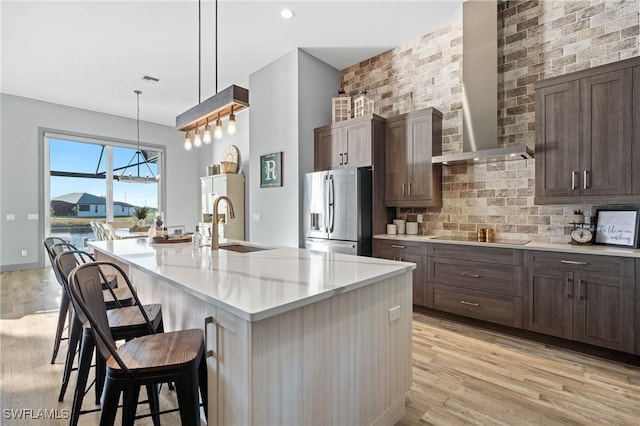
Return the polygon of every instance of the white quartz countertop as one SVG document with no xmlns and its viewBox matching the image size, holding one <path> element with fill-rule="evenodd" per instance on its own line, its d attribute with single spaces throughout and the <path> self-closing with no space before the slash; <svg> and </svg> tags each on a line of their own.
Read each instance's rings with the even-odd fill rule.
<svg viewBox="0 0 640 426">
<path fill-rule="evenodd" d="M 582 254 L 603 255 L 640 258 L 640 249 L 634 249 L 621 247 L 601 245 L 575 245 L 567 243 L 563 244 L 559 243 L 531 242 L 524 243 L 517 241 L 511 242 L 495 242 L 491 243 L 472 241 L 461 241 L 445 239 L 438 239 L 442 236 L 432 235 L 383 234 L 373 236 L 376 239 L 381 239 L 401 241 L 427 242 L 488 247 L 497 247 L 517 249 L 548 251 Z"/>
<path fill-rule="evenodd" d="M 209 247 L 196 247 L 189 243 L 154 244 L 146 238 L 121 240 L 97 241 L 89 243 L 95 250 L 111 256 L 132 267 L 162 278 L 205 301 L 224 308 L 247 321 L 256 321 L 331 297 L 338 293 L 368 285 L 416 268 L 415 264 L 381 259 L 284 247 L 276 247 L 268 250 L 240 253 L 222 249 L 212 252 Z M 261 246 L 250 242 L 239 242 L 246 245 Z"/>
</svg>

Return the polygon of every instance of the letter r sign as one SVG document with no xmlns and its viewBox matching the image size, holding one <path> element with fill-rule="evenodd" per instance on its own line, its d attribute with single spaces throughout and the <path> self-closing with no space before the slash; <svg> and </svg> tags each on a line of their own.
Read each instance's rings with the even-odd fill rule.
<svg viewBox="0 0 640 426">
<path fill-rule="evenodd" d="M 260 187 L 275 187 L 282 186 L 282 151 L 277 153 L 273 153 L 260 156 L 261 183 Z"/>
</svg>

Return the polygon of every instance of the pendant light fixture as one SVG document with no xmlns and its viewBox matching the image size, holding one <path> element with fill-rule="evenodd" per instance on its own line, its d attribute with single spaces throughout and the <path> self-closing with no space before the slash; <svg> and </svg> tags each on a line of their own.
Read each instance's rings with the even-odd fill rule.
<svg viewBox="0 0 640 426">
<path fill-rule="evenodd" d="M 201 102 L 201 0 L 198 4 L 198 86 L 198 104 L 176 117 L 176 129 L 185 132 L 184 149 L 191 150 L 193 146 L 200 147 L 203 141 L 206 145 L 211 142 L 211 131 L 209 122 L 215 120 L 215 127 L 214 138 L 219 139 L 223 137 L 222 126 L 222 118 L 229 116 L 228 133 L 233 135 L 236 130 L 236 118 L 235 113 L 249 106 L 248 100 L 249 94 L 247 89 L 234 85 L 228 87 L 218 93 L 218 0 L 215 0 L 215 95 Z M 204 126 L 204 137 L 201 138 L 200 127 Z M 193 143 L 192 143 L 190 131 L 194 131 Z"/>
<path fill-rule="evenodd" d="M 157 178 L 154 174 L 149 165 L 149 163 L 140 148 L 140 116 L 139 97 L 142 92 L 139 90 L 133 90 L 137 98 L 137 117 L 136 121 L 137 127 L 137 149 L 130 161 L 123 169 L 121 173 L 114 175 L 115 179 L 121 182 L 134 183 L 157 183 Z M 148 172 L 145 177 L 140 175 L 140 167 L 142 164 L 146 165 Z M 134 175 L 130 172 L 126 174 L 127 169 L 136 167 L 136 175 Z"/>
</svg>

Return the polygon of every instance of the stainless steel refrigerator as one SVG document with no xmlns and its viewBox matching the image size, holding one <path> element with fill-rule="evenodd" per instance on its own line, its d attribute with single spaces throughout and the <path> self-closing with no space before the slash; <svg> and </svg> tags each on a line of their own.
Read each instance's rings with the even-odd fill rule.
<svg viewBox="0 0 640 426">
<path fill-rule="evenodd" d="M 304 200 L 305 248 L 321 251 L 371 256 L 372 250 L 372 173 L 370 168 L 348 168 L 329 171 L 307 173 Z"/>
</svg>

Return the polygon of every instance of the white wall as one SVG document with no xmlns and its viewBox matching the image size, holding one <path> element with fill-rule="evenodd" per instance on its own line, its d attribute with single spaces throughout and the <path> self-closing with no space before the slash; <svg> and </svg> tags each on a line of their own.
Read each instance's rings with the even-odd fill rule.
<svg viewBox="0 0 640 426">
<path fill-rule="evenodd" d="M 43 169 L 41 138 L 42 129 L 130 141 L 135 144 L 136 135 L 130 131 L 136 128 L 131 119 L 9 95 L 1 93 L 0 104 L 0 246 L 0 269 L 5 270 L 29 268 L 45 264 L 42 241 L 44 236 Z M 171 127 L 141 121 L 140 142 L 166 146 L 165 169 L 163 173 L 165 188 L 164 212 L 168 225 L 177 224 L 190 225 L 198 215 L 198 200 L 199 194 L 197 160 L 183 149 L 183 135 Z M 36 221 L 27 221 L 27 213 L 38 213 L 40 219 Z M 15 221 L 6 221 L 6 213 L 15 213 Z M 28 256 L 21 257 L 21 250 L 27 250 Z"/>
<path fill-rule="evenodd" d="M 300 210 L 303 191 L 304 174 L 313 169 L 313 128 L 326 124 L 330 121 L 330 96 L 338 91 L 339 71 L 298 49 L 284 56 L 250 75 L 251 108 L 250 123 L 250 172 L 254 178 L 249 183 L 251 208 L 248 212 L 251 240 L 263 243 L 298 247 L 302 241 Z M 260 155 L 283 151 L 283 186 L 276 188 L 260 188 Z M 252 218 L 259 214 L 259 221 Z"/>
<path fill-rule="evenodd" d="M 198 176 L 206 176 L 206 166 L 213 164 L 220 164 L 224 151 L 228 146 L 233 145 L 237 147 L 239 151 L 239 166 L 238 173 L 243 174 L 245 178 L 245 239 L 249 240 L 249 220 L 248 216 L 250 211 L 249 183 L 251 179 L 250 169 L 249 165 L 250 153 L 249 135 L 252 94 L 250 90 L 249 97 L 249 108 L 236 113 L 237 130 L 233 136 L 226 133 L 228 118 L 223 119 L 223 125 L 224 135 L 220 140 L 213 139 L 210 145 L 204 145 L 200 148 L 202 152 L 196 155 L 198 158 Z M 192 152 L 196 151 L 195 147 Z"/>
<path fill-rule="evenodd" d="M 298 82 L 299 104 L 298 112 L 299 140 L 299 205 L 300 216 L 299 231 L 299 241 L 300 247 L 304 247 L 304 221 L 302 217 L 304 210 L 304 184 L 305 174 L 314 170 L 314 129 L 327 124 L 331 122 L 331 98 L 338 92 L 340 81 L 340 71 L 304 51 L 299 50 L 298 73 Z"/>
</svg>

